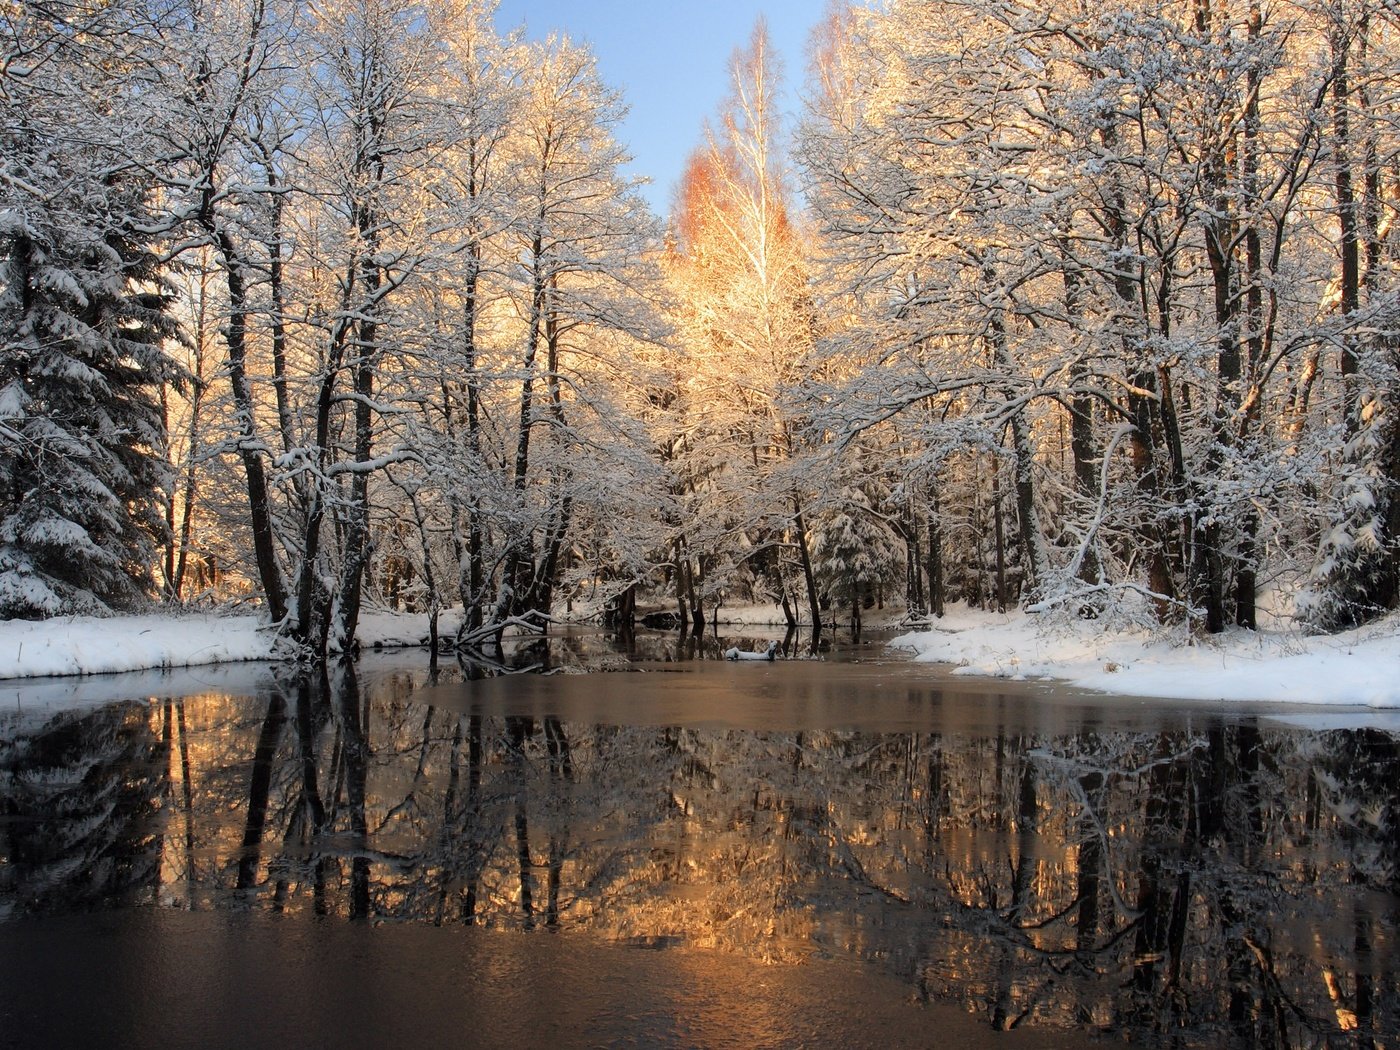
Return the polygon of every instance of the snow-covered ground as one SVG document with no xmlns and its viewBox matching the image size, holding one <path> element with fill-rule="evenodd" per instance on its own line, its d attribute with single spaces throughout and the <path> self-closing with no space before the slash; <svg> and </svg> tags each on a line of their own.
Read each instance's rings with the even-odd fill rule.
<svg viewBox="0 0 1400 1050">
<path fill-rule="evenodd" d="M 1187 645 L 1185 638 L 1137 629 L 1106 631 L 1096 622 L 1047 618 L 1016 612 L 1000 615 L 961 608 L 952 610 L 929 630 L 903 634 L 891 645 L 915 651 L 918 661 L 953 665 L 955 674 L 1024 679 L 1053 679 L 1084 688 L 1131 696 L 1230 701 L 1266 701 L 1387 708 L 1400 707 L 1400 616 L 1360 630 L 1329 636 L 1310 636 L 1288 631 L 1235 631 Z"/>
<path fill-rule="evenodd" d="M 156 615 L 107 618 L 63 617 L 40 621 L 13 620 L 0 622 L 0 679 L 91 674 L 267 660 L 274 656 L 274 639 L 255 616 L 183 615 Z"/>
<path fill-rule="evenodd" d="M 1004 616 L 956 607 L 929 630 L 903 634 L 891 644 L 914 651 L 918 661 L 953 665 L 955 674 L 1055 680 L 1122 695 L 1200 700 L 1293 702 L 1304 704 L 1400 708 L 1400 616 L 1358 631 L 1320 638 L 1287 631 L 1235 632 L 1187 645 L 1183 638 L 1130 628 L 1105 632 L 1101 624 L 1012 613 Z M 175 669 L 276 659 L 275 638 L 255 617 L 238 615 L 156 615 L 104 619 L 84 618 L 0 622 L 0 680 L 158 669 Z M 358 634 L 362 647 L 420 644 L 428 635 L 426 616 L 366 612 Z M 440 625 L 443 635 L 455 631 L 456 619 L 445 612 Z M 756 608 L 748 611 L 754 623 L 764 619 Z"/>
<path fill-rule="evenodd" d="M 0 679 L 99 674 L 162 668 L 182 668 L 277 659 L 276 638 L 255 615 L 155 614 L 110 618 L 66 617 L 40 621 L 0 621 Z M 427 616 L 367 611 L 362 617 L 358 635 L 362 648 L 418 644 L 429 635 Z M 439 621 L 442 634 L 455 633 L 458 619 L 445 612 Z"/>
</svg>

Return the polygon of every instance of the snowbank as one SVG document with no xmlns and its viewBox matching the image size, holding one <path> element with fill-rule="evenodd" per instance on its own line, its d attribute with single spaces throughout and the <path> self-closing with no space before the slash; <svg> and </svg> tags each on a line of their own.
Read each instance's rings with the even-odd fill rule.
<svg viewBox="0 0 1400 1050">
<path fill-rule="evenodd" d="M 1018 612 L 1002 615 L 957 608 L 929 630 L 901 635 L 890 645 L 915 651 L 917 661 L 955 665 L 954 673 L 1019 679 L 1050 678 L 1085 688 L 1133 696 L 1221 701 L 1268 701 L 1383 708 L 1400 707 L 1400 616 L 1357 631 L 1330 636 L 1309 636 L 1285 631 L 1234 631 L 1190 645 L 1147 630 L 1106 632 L 1094 622 L 1047 619 Z"/>
<path fill-rule="evenodd" d="M 0 679 L 103 673 L 266 660 L 273 658 L 273 637 L 254 616 L 146 615 L 111 618 L 68 617 L 39 621 L 0 621 Z"/>
<path fill-rule="evenodd" d="M 379 647 L 426 646 L 430 638 L 429 619 L 428 614 L 413 614 L 365 609 L 361 614 L 357 634 L 362 650 Z M 461 609 L 445 609 L 440 612 L 438 628 L 440 638 L 450 638 L 455 636 L 461 621 Z"/>
<path fill-rule="evenodd" d="M 182 668 L 277 659 L 273 632 L 255 616 L 200 614 L 155 614 L 109 618 L 67 617 L 41 621 L 0 621 L 0 680 L 54 676 L 102 674 L 162 668 Z M 358 635 L 362 648 L 424 644 L 429 636 L 427 616 L 368 611 L 363 614 Z M 456 631 L 457 618 L 445 612 L 440 619 L 440 633 L 448 636 Z"/>
</svg>

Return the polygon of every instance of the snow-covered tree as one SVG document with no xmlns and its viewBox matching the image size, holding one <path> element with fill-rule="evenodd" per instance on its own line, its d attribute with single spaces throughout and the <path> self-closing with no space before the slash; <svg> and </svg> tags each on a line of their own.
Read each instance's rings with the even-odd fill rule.
<svg viewBox="0 0 1400 1050">
<path fill-rule="evenodd" d="M 1394 281 L 1395 250 L 1390 240 L 1396 202 L 1385 171 L 1400 153 L 1395 134 L 1394 70 L 1400 57 L 1394 49 L 1395 14 L 1370 2 L 1336 2 L 1319 4 L 1331 59 L 1327 135 L 1340 269 L 1331 293 L 1339 316 L 1338 363 L 1340 429 L 1343 444 L 1325 512 L 1318 558 L 1304 605 L 1308 621 L 1326 630 L 1361 624 L 1400 606 L 1400 388 L 1400 312 Z"/>
<path fill-rule="evenodd" d="M 815 520 L 812 539 L 816 577 L 832 600 L 850 607 L 852 629 L 859 632 L 864 608 L 882 597 L 884 587 L 896 580 L 904 567 L 896 537 L 874 506 L 868 493 L 858 486 L 847 486 Z"/>
<path fill-rule="evenodd" d="M 586 506 L 607 517 L 597 499 L 600 483 L 623 476 L 654 491 L 660 475 L 637 466 L 641 431 L 629 432 L 628 414 L 616 411 L 614 395 L 630 383 L 645 382 L 629 360 L 638 346 L 659 338 L 653 258 L 656 242 L 652 220 L 635 186 L 619 172 L 628 157 L 614 134 L 624 112 L 620 97 L 600 80 L 592 53 L 560 37 L 528 48 L 522 76 L 526 91 L 513 135 L 503 144 L 516 174 L 512 256 L 518 262 L 507 274 L 515 325 L 515 361 L 509 367 L 517 382 L 506 454 L 512 504 L 501 586 L 510 590 L 505 605 L 519 612 L 547 612 L 561 580 L 577 511 Z"/>
<path fill-rule="evenodd" d="M 815 631 L 821 625 L 806 509 L 811 493 L 797 471 L 805 435 L 802 420 L 786 403 L 804 376 L 816 325 L 807 269 L 807 247 L 791 192 L 780 112 L 781 65 L 760 20 L 747 47 L 736 52 L 731 62 L 731 94 L 684 174 L 676 206 L 669 270 L 677 302 L 677 324 L 687 359 L 679 384 L 681 434 L 674 453 L 689 509 L 675 545 L 678 575 L 695 623 L 700 624 L 707 589 L 715 597 L 747 575 L 790 610 L 790 595 L 802 595 Z"/>
<path fill-rule="evenodd" d="M 118 41 L 100 32 L 73 42 L 43 11 L 5 13 L 17 52 L 0 73 L 0 153 L 4 156 L 0 195 L 0 616 L 34 617 L 132 607 L 150 595 L 155 554 L 165 529 L 163 508 L 168 477 L 160 390 L 179 375 L 166 349 L 178 334 L 165 273 L 153 248 L 149 178 L 128 156 L 145 114 L 116 91 L 123 78 L 133 74 Z M 105 30 L 141 35 L 140 11 L 108 15 Z"/>
<path fill-rule="evenodd" d="M 1022 598 L 1090 614 L 1104 603 L 1139 606 L 1206 632 L 1255 623 L 1261 572 L 1294 586 L 1318 528 L 1317 502 L 1355 510 L 1349 525 L 1330 514 L 1325 565 L 1334 578 L 1344 551 L 1385 550 L 1371 541 L 1386 518 L 1385 425 L 1358 443 L 1361 417 L 1385 419 L 1386 345 L 1393 290 L 1385 245 L 1390 209 L 1378 172 L 1394 154 L 1378 47 L 1372 54 L 1365 108 L 1345 83 L 1347 53 L 1360 52 L 1370 5 L 1306 5 L 1287 14 L 1252 3 L 996 6 L 899 3 L 834 18 L 803 143 L 811 197 L 824 237 L 828 281 L 844 319 L 823 348 L 847 378 L 825 390 L 822 421 L 846 435 L 881 427 L 912 435 L 914 456 L 944 464 L 961 449 L 1002 450 L 1012 474 L 987 473 L 1014 508 Z M 1326 453 L 1340 431 L 1353 452 L 1348 495 L 1334 487 Z M 1338 374 L 1328 375 L 1322 349 L 1340 347 Z M 1363 357 L 1371 363 L 1368 395 L 1358 385 Z M 1359 570 L 1374 594 L 1386 574 Z M 1361 255 L 1372 282 L 1363 296 Z"/>
</svg>

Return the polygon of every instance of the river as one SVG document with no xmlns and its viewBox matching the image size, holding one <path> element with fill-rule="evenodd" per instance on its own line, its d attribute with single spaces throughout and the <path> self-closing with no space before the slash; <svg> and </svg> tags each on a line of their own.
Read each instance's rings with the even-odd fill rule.
<svg viewBox="0 0 1400 1050">
<path fill-rule="evenodd" d="M 1262 705 L 1226 707 L 1073 693 L 1047 684 L 967 681 L 869 645 L 840 647 L 825 659 L 729 663 L 660 633 L 618 645 L 587 631 L 513 653 L 510 668 L 451 663 L 430 674 L 421 653 L 372 655 L 321 678 L 275 668 L 7 684 L 0 691 L 0 1047 L 212 1047 L 503 1046 L 1083 1046 L 1394 1046 L 1400 1043 L 1400 731 L 1374 713 Z"/>
</svg>

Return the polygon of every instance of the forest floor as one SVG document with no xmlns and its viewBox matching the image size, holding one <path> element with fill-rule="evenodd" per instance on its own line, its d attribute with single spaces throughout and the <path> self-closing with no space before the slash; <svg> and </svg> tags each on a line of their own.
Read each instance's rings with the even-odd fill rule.
<svg viewBox="0 0 1400 1050">
<path fill-rule="evenodd" d="M 955 675 L 991 676 L 1011 680 L 1049 680 L 1120 695 L 1218 701 L 1262 701 L 1400 709 L 1400 615 L 1355 631 L 1325 636 L 1305 635 L 1296 629 L 1234 630 L 1213 638 L 1189 640 L 1183 633 L 1123 626 L 1106 629 L 1101 622 L 954 607 L 926 628 L 897 635 L 890 646 L 913 652 L 915 661 L 951 666 Z M 253 614 L 188 613 L 0 622 L 0 680 L 223 665 L 277 659 L 275 635 Z M 367 611 L 357 634 L 363 650 L 425 644 L 428 632 L 426 615 Z M 767 609 L 721 609 L 721 620 L 728 625 L 773 626 Z M 867 629 L 895 622 L 896 610 L 867 616 Z M 439 628 L 445 637 L 457 629 L 455 614 L 443 612 Z"/>
</svg>

